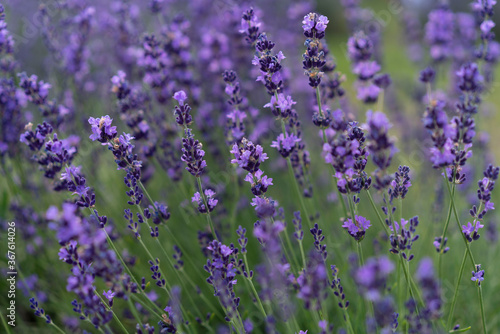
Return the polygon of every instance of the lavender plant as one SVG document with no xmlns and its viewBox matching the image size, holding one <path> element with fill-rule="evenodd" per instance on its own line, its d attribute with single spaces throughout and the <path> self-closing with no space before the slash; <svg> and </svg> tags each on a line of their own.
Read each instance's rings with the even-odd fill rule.
<svg viewBox="0 0 500 334">
<path fill-rule="evenodd" d="M 401 2 L 393 4 L 342 0 L 339 6 L 309 0 L 276 2 L 256 0 L 245 2 L 154 0 L 44 2 L 38 9 L 28 0 L 0 4 L 0 231 L 2 256 L 0 294 L 2 333 L 228 333 L 454 333 L 458 332 L 493 333 L 498 328 L 496 291 L 499 269 L 493 264 L 497 250 L 496 185 L 500 169 L 495 162 L 498 118 L 497 69 L 500 47 L 495 35 L 495 0 L 473 0 L 468 7 L 449 2 L 427 7 Z"/>
</svg>

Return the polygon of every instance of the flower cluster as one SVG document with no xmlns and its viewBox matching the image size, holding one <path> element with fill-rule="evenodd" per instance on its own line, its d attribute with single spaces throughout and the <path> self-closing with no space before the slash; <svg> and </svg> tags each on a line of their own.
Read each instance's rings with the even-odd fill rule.
<svg viewBox="0 0 500 334">
<path fill-rule="evenodd" d="M 200 194 L 199 192 L 196 192 L 192 198 L 192 202 L 198 205 L 198 210 L 201 214 L 202 213 L 212 212 L 216 206 L 218 202 L 218 200 L 214 198 L 215 194 L 216 194 L 213 190 L 209 189 L 205 189 L 204 191 L 205 197 L 203 198 Z M 206 203 L 205 205 L 205 201 L 206 199 Z"/>
<path fill-rule="evenodd" d="M 247 116 L 245 109 L 245 104 L 246 100 L 240 95 L 240 83 L 235 72 L 226 70 L 223 74 L 223 79 L 226 85 L 225 92 L 229 97 L 228 104 L 230 108 L 226 115 L 227 121 L 225 131 L 228 144 L 240 143 L 245 133 L 245 125 L 244 121 Z"/>
<path fill-rule="evenodd" d="M 318 87 L 320 85 L 323 74 L 322 69 L 326 62 L 324 59 L 324 53 L 321 49 L 321 39 L 325 37 L 325 31 L 329 21 L 327 17 L 316 13 L 308 13 L 302 22 L 304 31 L 304 34 L 307 38 L 305 45 L 307 49 L 303 56 L 303 68 L 309 79 L 309 85 L 314 88 Z"/>
<path fill-rule="evenodd" d="M 410 186 L 412 185 L 410 179 L 410 168 L 407 166 L 398 166 L 398 170 L 395 174 L 395 178 L 391 182 L 391 187 L 388 188 L 388 193 L 390 197 L 391 201 L 399 198 L 404 199 L 407 193 Z"/>
<path fill-rule="evenodd" d="M 451 56 L 453 52 L 453 48 L 455 25 L 455 16 L 448 6 L 444 5 L 428 13 L 428 21 L 425 28 L 425 39 L 430 47 L 430 55 L 433 60 L 437 62 L 443 61 Z"/>
<path fill-rule="evenodd" d="M 231 163 L 236 163 L 240 167 L 244 169 L 253 174 L 255 174 L 259 169 L 261 163 L 268 159 L 267 154 L 263 152 L 263 148 L 259 145 L 255 145 L 250 141 L 244 138 L 243 138 L 240 145 L 234 144 L 230 153 L 234 154 L 234 159 L 231 160 Z"/>
<path fill-rule="evenodd" d="M 464 235 L 469 242 L 479 239 L 479 230 L 485 226 L 481 223 L 484 217 L 487 212 L 494 209 L 494 204 L 491 200 L 491 193 L 495 186 L 495 182 L 498 178 L 500 170 L 500 167 L 494 167 L 490 164 L 483 173 L 484 177 L 480 180 L 478 182 L 477 198 L 479 199 L 479 207 L 473 205 L 469 212 L 473 219 L 473 222 L 468 222 L 468 224 L 462 226 L 462 231 Z"/>
<path fill-rule="evenodd" d="M 255 207 L 257 215 L 262 218 L 274 216 L 275 208 L 275 201 L 265 196 L 269 186 L 272 185 L 272 179 L 267 177 L 260 168 L 260 164 L 268 158 L 267 154 L 263 152 L 263 148 L 259 145 L 255 145 L 250 141 L 245 138 L 243 138 L 240 145 L 234 144 L 230 152 L 235 156 L 230 162 L 238 165 L 249 172 L 244 180 L 250 183 L 252 192 L 255 196 L 252 200 L 251 205 Z"/>
<path fill-rule="evenodd" d="M 333 136 L 329 138 L 328 142 L 323 145 L 323 155 L 326 163 L 330 164 L 334 167 L 337 180 L 337 187 L 341 193 L 350 193 L 348 192 L 358 193 L 363 189 L 368 189 L 371 184 L 371 179 L 364 171 L 367 162 L 368 152 L 365 147 L 365 136 L 363 131 L 356 122 L 347 122 L 344 114 L 340 109 L 332 113 L 333 121 L 331 125 Z"/>
<path fill-rule="evenodd" d="M 297 143 L 301 141 L 300 137 L 299 139 L 295 134 L 289 134 L 287 132 L 279 134 L 275 141 L 272 142 L 271 147 L 272 147 L 276 148 L 282 157 L 285 158 L 289 157 L 292 152 L 293 152 L 295 148 Z"/>
<path fill-rule="evenodd" d="M 300 299 L 304 301 L 306 309 L 319 310 L 321 306 L 322 301 L 328 297 L 327 288 L 329 284 L 327 271 L 324 260 L 320 254 L 314 251 L 309 254 L 307 266 L 297 279 L 299 290 L 297 296 Z"/>
<path fill-rule="evenodd" d="M 331 264 L 331 268 L 333 279 L 331 283 L 331 287 L 334 291 L 334 295 L 336 296 L 339 301 L 338 304 L 341 309 L 347 309 L 349 305 L 349 301 L 347 300 L 346 299 L 343 286 L 341 284 L 341 280 L 338 276 L 339 271 L 337 267 Z"/>
<path fill-rule="evenodd" d="M 366 115 L 367 119 L 366 123 L 368 144 L 367 142 L 367 149 L 377 169 L 374 173 L 375 178 L 374 187 L 378 189 L 384 189 L 392 182 L 391 177 L 386 174 L 386 171 L 390 165 L 394 154 L 398 151 L 394 144 L 393 138 L 389 137 L 388 131 L 392 126 L 385 114 L 381 112 L 373 112 L 369 110 Z"/>
<path fill-rule="evenodd" d="M 184 126 L 184 136 L 182 139 L 182 153 L 181 160 L 185 162 L 187 166 L 186 168 L 194 177 L 200 177 L 206 166 L 206 162 L 203 158 L 206 152 L 202 148 L 202 144 L 197 140 L 195 140 L 191 130 L 188 126 L 191 122 L 192 119 L 189 113 L 191 109 L 188 104 L 184 103 L 187 98 L 187 94 L 183 91 L 179 91 L 174 94 L 174 99 L 178 101 L 178 105 L 176 107 L 174 112 L 176 116 L 177 123 Z"/>
<path fill-rule="evenodd" d="M 422 292 L 425 303 L 425 310 L 423 315 L 429 323 L 433 320 L 437 319 L 441 316 L 443 300 L 442 301 L 440 284 L 434 273 L 434 267 L 430 258 L 425 258 L 421 260 L 417 269 L 416 276 L 417 280 L 422 288 Z"/>
<path fill-rule="evenodd" d="M 419 239 L 419 235 L 416 234 L 416 228 L 419 223 L 418 216 L 415 216 L 408 221 L 402 218 L 400 224 L 394 221 L 394 226 L 389 226 L 392 232 L 390 236 L 390 241 L 391 247 L 390 252 L 394 254 L 400 254 L 405 260 L 410 261 L 414 258 L 414 254 L 408 255 L 406 250 L 411 250 L 414 242 Z"/>
<path fill-rule="evenodd" d="M 365 236 L 365 234 L 368 229 L 371 225 L 370 221 L 368 220 L 364 217 L 356 215 L 355 218 L 355 222 L 350 218 L 347 219 L 342 226 L 356 241 L 360 242 Z"/>
<path fill-rule="evenodd" d="M 365 103 L 372 103 L 377 101 L 381 90 L 386 88 L 391 83 L 387 75 L 378 77 L 376 76 L 382 67 L 374 60 L 370 60 L 373 54 L 373 44 L 369 37 L 368 38 L 361 30 L 348 39 L 347 47 L 348 55 L 353 65 L 353 73 L 357 75 L 358 79 L 357 84 L 357 98 Z"/>
<path fill-rule="evenodd" d="M 229 247 L 215 240 L 208 245 L 207 249 L 211 251 L 211 259 L 207 260 L 207 263 L 204 267 L 205 271 L 210 274 L 206 281 L 213 287 L 215 296 L 217 296 L 223 308 L 225 309 L 228 319 L 232 319 L 240 317 L 238 309 L 240 298 L 235 296 L 234 287 L 237 284 L 236 275 L 240 273 L 238 269 L 238 265 L 236 256 L 239 251 L 232 245 Z"/>
</svg>

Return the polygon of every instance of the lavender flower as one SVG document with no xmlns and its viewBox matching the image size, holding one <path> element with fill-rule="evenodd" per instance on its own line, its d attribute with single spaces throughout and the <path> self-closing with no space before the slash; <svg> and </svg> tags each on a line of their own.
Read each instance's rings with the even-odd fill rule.
<svg viewBox="0 0 500 334">
<path fill-rule="evenodd" d="M 301 139 L 296 136 L 294 135 L 296 134 L 289 134 L 285 132 L 284 134 L 282 133 L 277 137 L 276 141 L 273 141 L 271 147 L 272 147 L 276 148 L 281 155 L 282 157 L 287 158 L 295 148 L 296 144 L 297 143 L 301 141 Z"/>
<path fill-rule="evenodd" d="M 273 185 L 272 181 L 274 180 L 266 175 L 264 175 L 262 170 L 257 170 L 254 174 L 250 173 L 245 177 L 245 181 L 249 182 L 250 183 L 252 187 L 251 189 L 252 193 L 256 196 L 260 196 L 266 193 L 270 185 Z"/>
<path fill-rule="evenodd" d="M 183 101 L 187 100 L 187 96 L 185 92 L 183 91 L 179 91 L 174 94 L 173 98 L 178 101 L 179 104 L 175 106 L 174 113 L 176 120 L 177 124 L 181 125 L 182 126 L 190 126 L 192 122 L 192 116 L 190 115 L 191 107 Z"/>
<path fill-rule="evenodd" d="M 407 166 L 398 166 L 398 172 L 395 173 L 395 179 L 391 183 L 391 188 L 389 188 L 389 194 L 392 200 L 398 198 L 404 199 L 407 193 L 409 188 L 411 185 L 409 173 L 410 173 L 410 168 Z"/>
<path fill-rule="evenodd" d="M 105 145 L 117 136 L 116 126 L 111 126 L 113 120 L 107 115 L 100 118 L 96 118 L 90 117 L 88 121 L 91 126 L 92 134 L 89 138 L 93 141 L 97 140 Z"/>
<path fill-rule="evenodd" d="M 207 278 L 207 282 L 214 288 L 214 295 L 217 296 L 221 304 L 226 311 L 228 319 L 240 318 L 238 309 L 240 300 L 241 299 L 235 296 L 234 287 L 237 284 L 236 275 L 239 274 L 236 257 L 237 252 L 232 245 L 229 247 L 215 240 L 208 245 L 207 249 L 211 251 L 212 259 L 207 260 L 207 264 L 203 268 L 211 275 Z"/>
<path fill-rule="evenodd" d="M 394 269 L 394 265 L 386 256 L 376 258 L 371 258 L 366 261 L 365 265 L 356 270 L 354 277 L 355 280 L 366 299 L 374 301 L 378 300 L 382 297 L 382 293 L 385 289 L 388 276 Z"/>
<path fill-rule="evenodd" d="M 303 239 L 304 233 L 302 227 L 302 219 L 300 213 L 300 211 L 296 211 L 295 213 L 294 211 L 294 218 L 292 221 L 295 228 L 294 236 L 299 242 Z M 312 234 L 315 235 L 317 234 Z"/>
<path fill-rule="evenodd" d="M 364 171 L 367 161 L 368 152 L 365 147 L 365 140 L 364 133 L 355 122 L 349 123 L 345 120 L 344 114 L 340 109 L 332 113 L 333 121 L 331 126 L 334 131 L 334 137 L 323 145 L 323 155 L 326 163 L 332 164 L 336 171 L 335 176 L 337 179 L 337 187 L 341 193 L 347 193 L 351 192 L 358 193 L 363 189 L 368 189 L 371 184 L 371 178 L 367 176 Z"/>
<path fill-rule="evenodd" d="M 291 99 L 293 98 L 289 95 L 285 96 L 284 94 L 280 93 L 279 94 L 271 96 L 270 102 L 264 105 L 265 108 L 271 108 L 272 114 L 278 118 L 287 119 L 292 113 L 293 106 L 297 103 Z"/>
<path fill-rule="evenodd" d="M 45 313 L 44 309 L 38 306 L 38 300 L 37 302 L 35 298 L 30 298 L 30 308 L 34 310 L 34 312 L 35 316 L 39 317 L 44 318 L 47 324 L 52 324 L 52 320 L 50 316 L 49 315 Z"/>
<path fill-rule="evenodd" d="M 434 247 L 435 247 L 437 252 L 439 253 L 441 252 L 444 254 L 448 252 L 450 248 L 446 246 L 448 240 L 449 239 L 445 237 L 443 242 L 443 240 L 442 237 L 436 237 L 433 243 Z"/>
<path fill-rule="evenodd" d="M 110 308 L 113 304 L 113 298 L 115 297 L 115 293 L 111 290 L 108 290 L 107 293 L 104 289 L 103 294 L 103 296 L 108 300 Z"/>
<path fill-rule="evenodd" d="M 253 8 L 250 9 L 243 13 L 241 20 L 241 28 L 238 32 L 245 34 L 245 39 L 247 43 L 253 46 L 256 42 L 260 34 L 259 31 L 261 24 Z"/>
<path fill-rule="evenodd" d="M 181 160 L 187 163 L 186 171 L 187 169 L 192 175 L 196 177 L 200 177 L 204 170 L 207 164 L 203 159 L 205 152 L 202 148 L 202 144 L 197 140 L 195 140 L 193 135 L 190 129 L 185 129 L 185 135 L 182 139 L 182 153 Z"/>
<path fill-rule="evenodd" d="M 388 186 L 392 179 L 385 174 L 385 171 L 390 165 L 392 158 L 397 151 L 393 141 L 389 136 L 388 131 L 392 126 L 385 114 L 381 112 L 372 112 L 371 110 L 366 113 L 367 121 L 366 125 L 368 134 L 367 136 L 368 142 L 367 147 L 368 151 L 372 157 L 374 163 L 377 167 L 375 174 L 375 182 L 374 186 L 378 189 L 382 189 Z"/>
<path fill-rule="evenodd" d="M 354 223 L 350 217 L 346 220 L 342 226 L 343 228 L 347 230 L 352 237 L 357 241 L 359 242 L 364 239 L 365 234 L 367 230 L 371 225 L 370 221 L 365 218 L 361 216 L 356 215 L 355 217 L 355 221 Z"/>
<path fill-rule="evenodd" d="M 240 143 L 245 133 L 245 126 L 244 121 L 247 116 L 245 112 L 245 101 L 240 94 L 240 84 L 237 80 L 236 72 L 232 71 L 224 71 L 223 78 L 226 84 L 225 93 L 230 96 L 228 103 L 231 109 L 226 116 L 227 120 L 226 127 L 226 139 L 229 144 Z"/>
<path fill-rule="evenodd" d="M 268 40 L 267 36 L 264 33 L 259 36 L 255 45 L 256 51 L 252 64 L 259 67 L 260 75 L 256 80 L 262 82 L 271 96 L 281 91 L 283 87 L 283 79 L 281 71 L 282 67 L 281 62 L 285 57 L 281 51 L 275 54 L 271 54 L 275 44 L 273 41 Z"/>
<path fill-rule="evenodd" d="M 210 189 L 205 189 L 204 192 L 207 203 L 208 209 L 205 205 L 204 200 L 202 197 L 199 192 L 196 192 L 192 198 L 192 202 L 197 204 L 198 206 L 198 210 L 201 214 L 202 213 L 212 212 L 219 201 L 213 197 L 217 194 L 212 190 Z"/>
<path fill-rule="evenodd" d="M 308 38 L 305 43 L 307 49 L 303 56 L 303 68 L 309 79 L 309 85 L 314 88 L 318 87 L 320 85 L 323 74 L 322 69 L 326 62 L 324 59 L 324 53 L 321 49 L 320 51 L 321 45 L 320 39 L 324 38 L 327 25 L 329 21 L 327 17 L 325 16 L 314 13 L 310 13 L 304 17 L 303 23 L 304 35 Z"/>
<path fill-rule="evenodd" d="M 236 163 L 242 168 L 250 172 L 250 173 L 254 173 L 258 171 L 260 164 L 268 158 L 267 154 L 263 152 L 263 148 L 259 145 L 255 145 L 250 141 L 244 138 L 243 138 L 240 145 L 234 144 L 230 153 L 234 154 L 235 158 L 231 160 L 231 163 Z"/>
<path fill-rule="evenodd" d="M 322 244 L 320 243 L 324 241 L 325 237 L 322 232 L 324 232 L 320 229 L 318 224 L 316 222 L 314 226 L 314 227 L 310 229 L 311 234 L 313 235 L 314 241 L 314 246 L 316 250 L 319 254 L 321 254 L 323 261 L 326 261 L 327 255 L 327 249 L 326 251 L 327 246 L 326 244 Z"/>
<path fill-rule="evenodd" d="M 482 281 L 484 280 L 484 277 L 485 271 L 481 269 L 481 265 L 479 264 L 477 265 L 475 265 L 475 271 L 472 271 L 472 275 L 471 279 L 474 283 L 475 281 L 477 285 L 480 286 Z"/>
<path fill-rule="evenodd" d="M 419 239 L 419 235 L 414 234 L 419 223 L 418 216 L 415 216 L 408 221 L 402 218 L 400 224 L 393 222 L 394 226 L 388 226 L 392 232 L 390 236 L 390 242 L 392 247 L 390 250 L 391 253 L 396 254 L 400 254 L 405 260 L 410 261 L 414 258 L 414 254 L 408 255 L 406 251 L 412 249 L 413 242 L 417 241 Z"/>
<path fill-rule="evenodd" d="M 319 253 L 312 251 L 308 257 L 307 266 L 297 279 L 297 282 L 299 286 L 299 290 L 297 296 L 300 299 L 304 301 L 306 309 L 318 310 L 321 306 L 321 303 L 327 296 L 328 277 L 324 261 L 322 257 Z"/>
<path fill-rule="evenodd" d="M 334 291 L 334 294 L 337 298 L 339 300 L 338 305 L 341 309 L 347 309 L 349 305 L 349 301 L 347 300 L 346 299 L 343 286 L 341 284 L 341 280 L 338 276 L 339 271 L 337 267 L 331 264 L 331 268 L 333 279 L 331 283 L 331 287 Z"/>
<path fill-rule="evenodd" d="M 372 103 L 377 101 L 380 91 L 380 87 L 385 88 L 389 82 L 385 76 L 383 80 L 374 81 L 375 74 L 380 70 L 380 67 L 376 61 L 370 61 L 373 53 L 373 45 L 370 39 L 361 31 L 349 38 L 347 46 L 348 50 L 348 55 L 352 63 L 353 73 L 358 76 L 358 80 L 356 84 L 357 90 L 357 98 L 365 103 Z"/>
<path fill-rule="evenodd" d="M 442 302 L 440 285 L 434 274 L 434 271 L 432 261 L 430 258 L 425 258 L 421 260 L 417 269 L 416 276 L 417 279 L 422 288 L 422 292 L 425 303 L 425 312 L 424 312 L 427 321 L 438 319 L 441 315 Z"/>
<path fill-rule="evenodd" d="M 437 62 L 442 61 L 449 57 L 452 53 L 452 45 L 454 38 L 455 21 L 453 12 L 446 6 L 442 6 L 430 12 L 428 16 L 428 21 L 425 28 L 425 39 L 430 47 L 430 54 L 433 60 Z"/>
</svg>

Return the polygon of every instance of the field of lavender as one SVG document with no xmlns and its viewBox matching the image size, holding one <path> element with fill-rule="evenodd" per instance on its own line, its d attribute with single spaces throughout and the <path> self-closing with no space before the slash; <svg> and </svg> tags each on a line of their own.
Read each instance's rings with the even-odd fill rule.
<svg viewBox="0 0 500 334">
<path fill-rule="evenodd" d="M 496 105 L 500 102 L 497 63 L 500 58 L 500 44 L 495 39 L 495 0 L 439 1 L 388 0 L 384 1 L 338 0 L 334 1 L 138 0 L 7 0 L 0 3 L 0 273 L 0 333 L 342 333 L 500 333 L 500 274 L 495 185 L 500 169 L 497 165 L 500 117 Z"/>
</svg>

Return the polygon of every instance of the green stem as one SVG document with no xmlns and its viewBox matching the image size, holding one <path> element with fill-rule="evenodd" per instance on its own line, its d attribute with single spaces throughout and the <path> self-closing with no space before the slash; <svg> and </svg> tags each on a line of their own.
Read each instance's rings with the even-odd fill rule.
<svg viewBox="0 0 500 334">
<path fill-rule="evenodd" d="M 233 179 L 235 189 L 234 200 L 234 204 L 232 210 L 230 224 L 230 232 L 232 233 L 234 230 L 236 220 L 237 212 L 237 208 L 239 200 L 239 184 L 236 171 L 236 164 L 233 169 L 233 175 L 234 181 Z"/>
<path fill-rule="evenodd" d="M 466 247 L 466 251 L 468 254 L 471 261 L 474 272 L 476 270 L 475 265 L 475 261 L 470 248 L 470 244 L 461 230 L 461 225 L 456 206 L 453 197 L 451 197 L 451 191 L 446 170 L 445 171 L 445 182 L 447 186 L 448 192 L 450 196 L 453 211 L 459 230 Z M 483 333 L 487 334 L 487 329 L 485 325 L 485 318 L 483 301 L 482 296 L 479 301 L 480 303 L 481 316 L 483 323 Z M 478 285 L 478 289 L 480 288 Z"/>
<path fill-rule="evenodd" d="M 464 254 L 462 262 L 460 267 L 458 279 L 456 283 L 455 289 L 451 304 L 446 328 L 447 330 L 451 328 L 451 324 L 453 317 L 455 307 L 458 295 L 458 292 L 460 284 L 463 274 L 467 257 L 467 251 L 465 251 Z"/>
<path fill-rule="evenodd" d="M 3 325 L 5 329 L 7 334 L 11 334 L 10 328 L 9 327 L 5 319 L 4 318 L 2 311 L 0 309 L 0 317 Z"/>
<path fill-rule="evenodd" d="M 279 234 L 280 242 L 286 257 L 291 265 L 293 261 L 293 265 L 297 268 L 299 267 L 299 265 L 293 253 L 293 247 L 292 249 L 291 244 L 289 241 L 288 235 L 286 232 L 286 228 L 285 231 L 285 236 L 289 243 L 290 251 L 292 251 L 292 254 L 290 255 L 288 250 L 283 241 L 281 234 Z M 274 226 L 275 223 L 274 218 L 272 217 L 270 217 L 271 221 Z"/>
<path fill-rule="evenodd" d="M 251 277 L 249 276 L 248 275 L 247 280 L 251 287 L 253 293 L 255 297 L 260 309 L 264 316 L 264 319 L 268 318 L 267 317 L 267 315 L 261 300 L 256 290 Z M 243 258 L 245 266 L 247 271 L 250 271 L 250 269 L 247 258 L 246 253 L 243 253 Z"/>
<path fill-rule="evenodd" d="M 127 302 L 131 311 L 131 312 L 138 323 L 141 327 L 142 329 L 142 321 L 140 319 L 139 314 L 138 314 L 134 304 L 132 302 L 131 298 L 127 298 Z"/>
<path fill-rule="evenodd" d="M 303 268 L 306 268 L 306 262 L 305 255 L 303 247 L 303 243 L 302 239 L 300 240 L 298 240 L 302 260 Z"/>
<path fill-rule="evenodd" d="M 439 251 L 438 268 L 438 273 L 440 280 L 442 277 L 442 270 L 441 266 L 443 253 L 442 250 L 444 243 L 444 242 L 451 217 L 452 211 L 452 205 L 450 200 L 450 203 L 447 216 L 442 235 L 442 239 L 440 245 Z M 453 183 L 451 196 L 454 197 L 455 191 L 455 183 L 454 185 Z"/>
<path fill-rule="evenodd" d="M 51 321 L 50 324 L 51 325 L 60 333 L 66 334 L 65 333 L 65 331 L 64 331 L 54 323 Z"/>
<path fill-rule="evenodd" d="M 344 307 L 342 308 L 344 315 L 344 320 L 346 323 L 346 325 L 352 334 L 356 334 L 352 326 L 352 324 L 350 320 L 349 313 L 348 313 L 346 308 Z"/>
<path fill-rule="evenodd" d="M 378 219 L 380 223 L 387 235 L 388 236 L 390 235 L 390 231 L 385 222 L 381 216 L 376 206 L 371 194 L 369 190 L 366 191 L 370 202 L 374 211 L 376 212 Z"/>
<path fill-rule="evenodd" d="M 162 319 L 162 316 L 150 307 L 144 304 L 142 300 L 134 294 L 131 294 L 130 297 L 139 303 L 148 310 L 148 311 L 154 315 L 160 320 Z M 163 310 L 160 309 L 160 310 L 163 314 Z M 156 304 L 155 305 L 156 307 Z"/>
<path fill-rule="evenodd" d="M 264 308 L 260 298 L 251 278 L 247 278 L 247 282 L 248 281 L 254 295 L 258 304 L 259 308 L 262 313 L 264 317 L 264 319 L 267 319 L 267 314 Z"/>
<path fill-rule="evenodd" d="M 383 89 L 382 89 L 379 96 L 378 105 L 377 104 L 378 111 L 383 111 L 384 103 L 384 94 L 385 90 Z"/>
<path fill-rule="evenodd" d="M 295 190 L 299 200 L 301 206 L 306 218 L 309 228 L 312 228 L 312 222 L 310 221 L 310 217 L 302 195 L 296 178 L 293 169 L 290 158 L 288 156 L 286 159 L 287 161 L 290 177 L 292 180 L 293 185 L 294 183 Z"/>
<path fill-rule="evenodd" d="M 478 286 L 478 292 L 480 303 L 481 312 L 482 320 L 483 330 L 486 334 L 487 330 L 485 317 L 484 306 L 484 305 L 482 293 L 482 288 L 479 284 Z"/>
<path fill-rule="evenodd" d="M 407 274 L 406 268 L 405 261 L 401 255 L 399 256 L 401 264 L 403 268 L 404 275 L 407 282 L 408 290 L 411 297 L 415 300 L 417 300 L 416 299 L 412 290 L 409 274 L 408 272 Z M 423 300 L 420 300 L 420 301 L 424 306 Z M 416 311 L 418 315 L 418 309 L 416 306 Z"/>
</svg>

